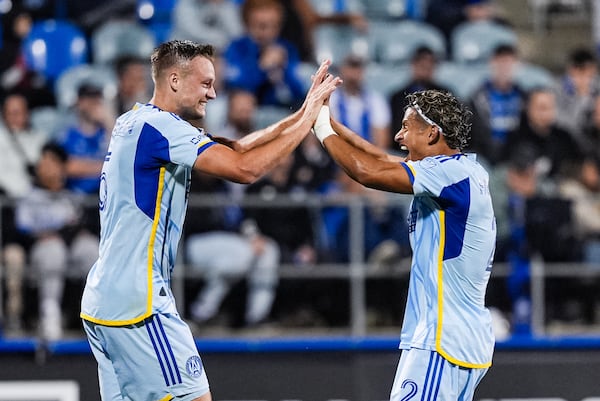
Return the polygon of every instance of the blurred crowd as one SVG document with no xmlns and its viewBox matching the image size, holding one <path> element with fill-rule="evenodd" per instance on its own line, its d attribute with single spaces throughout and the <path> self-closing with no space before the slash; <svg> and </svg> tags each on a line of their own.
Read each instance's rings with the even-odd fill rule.
<svg viewBox="0 0 600 401">
<path fill-rule="evenodd" d="M 489 170 L 498 226 L 497 262 L 509 263 L 512 272 L 506 282 L 509 316 L 527 308 L 529 300 L 529 265 L 535 256 L 550 262 L 578 262 L 600 267 L 600 84 L 597 55 L 592 46 L 572 49 L 562 70 L 551 72 L 531 63 L 521 54 L 516 34 L 496 1 L 486 0 L 317 0 L 164 0 L 110 1 L 26 0 L 1 8 L 0 69 L 1 126 L 0 131 L 0 193 L 2 197 L 2 275 L 4 279 L 4 330 L 18 332 L 33 328 L 48 340 L 62 338 L 67 312 L 72 322 L 77 320 L 78 296 L 65 299 L 65 287 L 72 277 L 80 283 L 98 254 L 98 220 L 95 202 L 100 183 L 99 177 L 114 119 L 137 103 L 148 102 L 152 89 L 147 58 L 154 45 L 168 39 L 188 39 L 216 46 L 217 98 L 208 105 L 207 119 L 193 123 L 218 136 L 238 138 L 275 121 L 299 107 L 319 57 L 332 57 L 333 67 L 345 83 L 332 97 L 329 104 L 335 117 L 365 138 L 390 152 L 400 152 L 392 139 L 401 126 L 407 93 L 433 88 L 453 91 L 474 111 L 470 149 Z M 363 262 L 378 266 L 391 266 L 410 255 L 406 225 L 406 207 L 395 197 L 359 186 L 336 167 L 312 135 L 262 181 L 246 187 L 198 175 L 193 178 L 182 260 L 190 270 L 203 275 L 203 284 L 185 310 L 188 318 L 203 324 L 217 319 L 229 292 L 246 278 L 246 301 L 236 325 L 253 326 L 273 319 L 278 287 L 278 267 L 285 264 L 300 268 L 317 264 Z M 552 319 L 582 319 L 591 324 L 600 319 L 588 305 L 597 301 L 568 295 L 549 311 Z M 463 49 L 457 32 L 471 26 L 490 26 L 507 35 L 491 36 L 469 60 L 458 60 Z M 421 36 L 393 37 L 382 28 L 408 25 L 433 34 L 433 39 L 410 40 Z M 356 254 L 349 199 L 359 199 L 362 251 Z M 194 204 L 194 195 L 213 196 L 227 201 Z M 299 298 L 318 297 L 307 288 L 291 287 Z M 378 53 L 380 42 L 405 48 Z M 324 207 L 310 207 L 312 196 L 327 200 Z M 329 317 L 312 314 L 309 321 L 326 321 Z M 34 305 L 29 300 L 32 287 L 36 293 Z M 298 299 L 298 305 L 310 304 L 311 299 Z M 556 296 L 565 296 L 565 285 Z"/>
</svg>

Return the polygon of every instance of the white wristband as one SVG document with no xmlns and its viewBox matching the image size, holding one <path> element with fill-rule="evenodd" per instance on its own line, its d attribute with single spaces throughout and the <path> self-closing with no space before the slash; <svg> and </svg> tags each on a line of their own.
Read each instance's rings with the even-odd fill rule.
<svg viewBox="0 0 600 401">
<path fill-rule="evenodd" d="M 323 105 L 320 110 L 316 120 L 313 127 L 316 136 L 323 145 L 324 139 L 332 135 L 337 135 L 331 126 L 330 121 L 330 115 L 329 106 Z"/>
</svg>

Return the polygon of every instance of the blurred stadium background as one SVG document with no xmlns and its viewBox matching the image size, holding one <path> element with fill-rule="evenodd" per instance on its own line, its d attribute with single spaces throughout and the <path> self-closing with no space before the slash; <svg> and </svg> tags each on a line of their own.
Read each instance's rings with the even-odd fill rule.
<svg viewBox="0 0 600 401">
<path fill-rule="evenodd" d="M 347 400 L 378 401 L 387 399 L 399 354 L 397 350 L 408 271 L 407 258 L 392 264 L 372 264 L 365 261 L 360 239 L 360 199 L 349 198 L 345 201 L 351 210 L 352 252 L 348 265 L 322 264 L 315 266 L 282 266 L 274 314 L 280 322 L 249 328 L 216 324 L 204 327 L 192 323 L 198 347 L 207 371 L 215 400 L 302 400 L 306 401 Z M 553 321 L 548 316 L 548 310 L 563 299 L 551 299 L 564 286 L 572 289 L 571 297 L 588 304 L 595 315 L 600 315 L 599 289 L 600 267 L 568 263 L 548 263 L 535 259 L 531 265 L 531 303 L 525 307 L 523 326 L 516 330 L 506 318 L 512 307 L 506 293 L 506 281 L 511 267 L 501 262 L 494 267 L 489 288 L 490 305 L 495 311 L 498 339 L 493 366 L 475 394 L 478 400 L 521 399 L 581 401 L 600 401 L 600 321 L 584 322 L 579 315 L 566 321 Z M 67 281 L 63 312 L 69 316 L 64 338 L 48 342 L 37 337 L 34 329 L 16 335 L 6 330 L 0 332 L 0 401 L 99 401 L 95 361 L 79 327 L 77 316 L 81 279 L 74 276 Z M 124 23 L 125 29 L 140 28 L 139 40 L 122 42 L 117 35 L 121 30 L 117 21 L 105 35 L 75 34 L 69 54 L 60 55 L 59 39 L 48 39 L 48 49 L 26 41 L 25 46 L 31 45 L 28 63 L 46 73 L 56 84 L 58 108 L 38 108 L 32 115 L 40 126 L 58 124 L 64 111 L 74 100 L 76 79 L 95 79 L 109 95 L 114 91 L 114 78 L 103 64 L 114 52 L 127 51 L 118 45 L 131 45 L 145 53 L 168 35 L 171 2 L 155 0 L 130 0 L 116 3 L 133 7 L 138 15 Z M 592 19 L 595 0 L 498 0 L 506 19 L 510 21 L 521 56 L 531 68 L 521 76 L 523 84 L 543 83 L 560 73 L 572 48 L 584 45 L 594 49 L 598 42 Z M 378 0 L 362 0 L 373 21 L 394 25 L 406 20 L 403 2 Z M 446 83 L 465 97 L 476 84 L 479 69 L 470 65 L 466 74 L 458 69 L 449 56 L 444 67 Z M 176 271 L 173 287 L 182 311 L 187 311 L 191 298 L 203 281 L 181 265 Z M 94 18 L 113 20 L 111 1 L 82 21 L 68 21 L 76 26 L 101 25 Z M 242 283 L 234 287 L 223 308 L 233 314 L 239 312 L 245 289 Z M 380 64 L 370 74 L 372 86 L 390 91 L 390 77 Z M 299 200 L 302 205 L 317 209 L 326 205 L 323 200 L 309 197 Z M 398 87 L 402 82 L 405 65 L 397 65 L 391 75 Z M 321 32 L 324 43 L 315 43 L 324 56 L 337 49 L 327 48 L 327 32 Z M 70 1 L 52 1 L 57 14 L 65 13 Z M 28 308 L 35 308 L 36 288 L 27 288 Z M 0 0 L 0 12 L 8 13 L 12 1 Z M 299 199 L 281 198 L 278 202 L 287 207 Z M 52 30 L 47 21 L 39 21 L 38 30 Z M 191 205 L 213 200 L 192 197 Z M 401 57 L 403 49 L 392 49 L 392 56 Z M 11 207 L 10 201 L 2 199 L 2 206 Z M 264 112 L 266 122 L 273 117 Z M 310 64 L 302 67 L 312 72 Z M 61 64 L 71 58 L 69 66 Z"/>
</svg>

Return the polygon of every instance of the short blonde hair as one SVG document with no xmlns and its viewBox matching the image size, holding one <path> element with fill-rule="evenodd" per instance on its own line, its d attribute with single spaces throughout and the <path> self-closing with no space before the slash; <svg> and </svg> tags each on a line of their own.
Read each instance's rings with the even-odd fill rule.
<svg viewBox="0 0 600 401">
<path fill-rule="evenodd" d="M 208 44 L 201 44 L 186 40 L 174 40 L 163 43 L 155 48 L 150 58 L 152 71 L 152 77 L 155 81 L 165 70 L 175 65 L 179 65 L 183 67 L 186 62 L 190 61 L 196 57 L 201 56 L 213 60 L 215 53 L 214 47 Z"/>
</svg>

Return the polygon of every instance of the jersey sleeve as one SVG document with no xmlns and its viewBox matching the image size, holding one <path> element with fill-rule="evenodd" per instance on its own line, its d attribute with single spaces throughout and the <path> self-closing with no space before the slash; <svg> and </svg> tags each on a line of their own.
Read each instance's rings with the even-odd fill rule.
<svg viewBox="0 0 600 401">
<path fill-rule="evenodd" d="M 165 139 L 154 143 L 162 143 L 163 152 L 159 149 L 154 155 L 164 162 L 168 162 L 192 168 L 197 156 L 209 147 L 216 144 L 202 129 L 198 129 L 174 114 L 169 113 L 157 122 L 150 122 L 151 126 L 143 128 L 149 131 L 156 130 L 158 135 Z M 152 136 L 151 132 L 146 134 Z"/>
<path fill-rule="evenodd" d="M 445 171 L 444 164 L 435 158 L 428 157 L 419 161 L 406 163 L 410 169 L 413 175 L 413 193 L 417 196 L 421 195 L 430 196 L 439 196 L 442 190 L 450 184 L 447 172 Z M 449 159 L 448 163 L 452 163 Z"/>
</svg>

